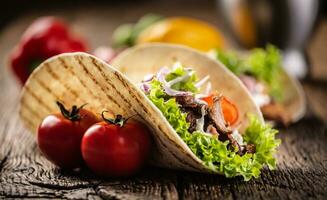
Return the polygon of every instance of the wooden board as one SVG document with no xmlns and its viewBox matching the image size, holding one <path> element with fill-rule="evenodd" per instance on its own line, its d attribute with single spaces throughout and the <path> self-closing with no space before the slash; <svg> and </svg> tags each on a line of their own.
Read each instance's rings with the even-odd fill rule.
<svg viewBox="0 0 327 200">
<path fill-rule="evenodd" d="M 42 12 L 28 15 L 12 23 L 0 36 L 0 56 L 2 64 L 0 72 L 0 90 L 2 94 L 0 98 L 0 198 L 38 198 L 42 199 L 55 198 L 80 199 L 212 199 L 252 199 L 256 198 L 267 199 L 307 199 L 314 198 L 327 199 L 327 129 L 324 123 L 315 116 L 314 110 L 320 110 L 324 115 L 326 108 L 326 84 L 312 81 L 305 83 L 306 92 L 309 97 L 309 107 L 311 111 L 306 118 L 286 129 L 281 129 L 279 136 L 283 141 L 278 154 L 278 168 L 274 171 L 264 170 L 260 178 L 245 182 L 240 178 L 229 179 L 219 176 L 169 170 L 151 167 L 146 168 L 136 176 L 123 179 L 103 179 L 95 176 L 90 172 L 86 170 L 74 172 L 63 171 L 55 167 L 43 157 L 37 147 L 34 136 L 27 132 L 19 120 L 17 113 L 17 108 L 20 88 L 6 68 L 6 54 L 16 42 L 23 30 L 34 17 L 43 14 Z M 86 33 L 91 39 L 91 45 L 94 47 L 103 43 L 108 44 L 110 32 L 118 23 L 130 20 L 144 12 L 151 10 L 148 5 L 143 12 L 138 8 L 125 17 L 120 17 L 119 10 L 107 8 L 108 14 L 104 8 L 98 10 L 94 9 L 73 10 L 70 14 L 66 14 L 68 20 L 72 21 L 76 29 Z M 207 5 L 198 7 L 190 5 L 193 16 L 199 16 L 210 21 L 215 21 L 212 14 L 215 10 Z M 54 10 L 49 13 L 60 14 L 67 13 L 67 11 Z M 93 35 L 95 29 L 101 29 L 100 34 Z M 176 14 L 178 10 L 174 8 L 170 15 Z"/>
<path fill-rule="evenodd" d="M 1 100 L 1 104 L 7 108 L 1 113 L 0 148 L 0 198 L 57 198 L 80 199 L 98 199 L 102 198 L 133 199 L 137 198 L 144 199 L 179 199 L 188 198 L 211 199 L 220 198 L 227 199 L 278 198 L 305 198 L 310 197 L 323 199 L 327 194 L 327 150 L 325 142 L 327 141 L 327 130 L 322 122 L 313 117 L 308 117 L 287 129 L 282 129 L 279 136 L 283 142 L 279 150 L 278 159 L 278 168 L 274 171 L 264 170 L 260 178 L 245 183 L 241 178 L 228 179 L 221 176 L 207 175 L 149 167 L 144 169 L 141 173 L 133 177 L 124 179 L 103 179 L 95 176 L 87 170 L 76 172 L 63 171 L 53 165 L 42 156 L 37 147 L 34 136 L 26 132 L 19 121 L 17 114 L 17 101 L 3 104 L 8 97 Z"/>
</svg>

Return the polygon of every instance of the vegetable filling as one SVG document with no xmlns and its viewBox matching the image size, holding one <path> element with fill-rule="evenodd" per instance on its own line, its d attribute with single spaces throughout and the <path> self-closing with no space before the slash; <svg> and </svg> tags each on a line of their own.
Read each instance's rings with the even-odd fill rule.
<svg viewBox="0 0 327 200">
<path fill-rule="evenodd" d="M 167 119 L 170 124 L 189 147 L 195 155 L 201 159 L 207 167 L 214 171 L 223 173 L 228 177 L 242 175 L 246 181 L 254 177 L 258 177 L 263 166 L 266 165 L 271 169 L 275 167 L 276 161 L 273 156 L 280 141 L 275 139 L 275 135 L 277 131 L 262 123 L 255 116 L 250 116 L 250 123 L 243 136 L 239 133 L 237 129 L 231 128 L 238 122 L 238 110 L 236 106 L 225 97 L 217 92 L 210 92 L 211 85 L 208 76 L 199 81 L 191 68 L 185 68 L 179 63 L 175 63 L 172 70 L 164 67 L 155 75 L 148 75 L 140 85 L 140 87 L 148 97 L 161 111 Z M 203 93 L 199 93 L 205 84 L 207 89 Z"/>
<path fill-rule="evenodd" d="M 274 45 L 269 45 L 264 49 L 254 49 L 246 56 L 239 55 L 234 52 L 227 52 L 216 49 L 213 50 L 208 53 L 209 56 L 220 61 L 233 73 L 238 76 L 251 94 L 255 102 L 261 109 L 265 118 L 265 119 L 280 122 L 285 125 L 289 124 L 291 120 L 287 113 L 283 112 L 284 108 L 281 103 L 283 100 L 283 96 L 282 83 L 281 79 L 283 75 L 282 72 L 282 58 L 278 49 Z"/>
</svg>

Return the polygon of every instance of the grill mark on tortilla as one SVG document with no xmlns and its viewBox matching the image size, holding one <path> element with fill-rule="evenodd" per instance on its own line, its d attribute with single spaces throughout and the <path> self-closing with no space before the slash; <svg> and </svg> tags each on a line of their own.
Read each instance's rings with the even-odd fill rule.
<svg viewBox="0 0 327 200">
<path fill-rule="evenodd" d="M 20 116 L 23 120 L 25 124 L 26 123 L 29 127 L 30 125 L 30 128 L 34 129 L 35 128 L 33 124 L 35 124 L 29 119 L 31 118 L 27 117 L 21 113 L 20 112 Z"/>
<path fill-rule="evenodd" d="M 135 113 L 139 115 L 140 117 L 140 114 L 136 111 L 131 102 L 126 99 L 124 95 L 121 94 L 114 84 L 111 83 L 109 79 L 101 68 L 98 63 L 93 57 L 89 57 L 91 60 L 93 65 L 97 68 L 101 75 L 105 80 L 107 84 L 109 84 L 112 89 L 115 90 L 115 91 L 121 98 L 124 102 L 128 104 L 128 105 L 134 112 Z M 106 86 L 106 89 L 109 90 L 111 89 Z M 126 112 L 125 109 L 124 111 Z"/>
<path fill-rule="evenodd" d="M 73 76 L 78 80 L 81 85 L 88 90 L 88 91 L 92 96 L 94 99 L 98 99 L 99 100 L 93 93 L 86 85 L 76 74 L 72 69 L 72 68 L 68 66 L 66 62 L 63 58 L 59 57 L 58 59 L 61 63 L 64 68 Z M 66 84 L 63 85 L 63 86 L 72 93 L 75 97 L 76 98 L 82 99 L 80 95 L 70 87 Z M 85 103 L 86 103 L 89 101 L 83 98 L 85 100 L 81 100 Z M 56 98 L 60 99 L 58 96 Z M 93 106 L 88 106 L 91 107 Z"/>
<path fill-rule="evenodd" d="M 59 101 L 64 104 L 66 104 L 62 99 L 62 98 L 57 95 L 48 87 L 47 86 L 42 80 L 35 77 L 34 78 L 38 84 L 42 87 L 50 94 L 58 101 Z M 74 95 L 76 98 L 80 98 L 80 96 Z M 67 89 L 69 88 L 67 87 L 63 86 Z M 85 102 L 87 101 L 85 100 L 84 100 Z M 71 91 L 73 91 L 72 89 Z M 41 116 L 40 118 L 42 118 Z"/>
<path fill-rule="evenodd" d="M 178 156 L 172 151 L 167 147 L 168 146 L 164 144 L 160 137 L 156 137 L 156 138 L 161 145 L 166 149 L 164 150 L 167 150 L 172 156 L 173 157 L 179 162 L 184 165 L 187 166 L 192 169 L 196 170 L 199 168 L 194 167 L 188 163 L 186 162 Z"/>
<path fill-rule="evenodd" d="M 157 126 L 159 130 L 163 133 L 164 133 L 164 134 L 168 140 L 172 142 L 179 150 L 182 150 L 183 154 L 195 161 L 197 163 L 186 151 L 177 144 L 176 143 L 175 141 L 170 139 L 165 133 L 160 125 Z M 196 169 L 200 169 L 195 167 L 194 167 L 186 162 L 180 158 L 175 154 L 171 151 L 168 150 L 173 156 L 174 157 L 181 163 L 191 168 Z M 165 145 L 163 146 L 167 148 L 165 149 L 170 149 Z M 201 169 L 203 168 L 201 165 Z"/>
<path fill-rule="evenodd" d="M 115 86 L 116 85 L 112 84 L 106 75 L 101 68 L 98 63 L 93 57 L 89 56 L 89 59 L 91 59 L 92 63 L 98 70 L 102 76 L 105 80 L 107 84 L 109 84 L 121 98 L 126 103 L 127 103 L 130 108 L 132 108 L 133 111 L 139 115 L 139 114 L 135 109 L 131 103 L 131 102 L 126 99 L 124 95 L 123 96 Z M 131 91 L 130 92 L 129 87 L 124 81 L 123 83 L 118 75 L 118 78 L 115 71 L 114 73 L 118 79 L 118 80 L 122 82 L 125 87 L 129 92 L 132 96 L 133 95 Z M 148 113 L 146 109 L 144 109 L 146 113 Z M 108 86 L 107 88 L 106 86 L 107 90 L 109 90 Z M 137 97 L 136 100 L 138 100 Z"/>
<path fill-rule="evenodd" d="M 134 93 L 135 92 L 131 91 L 127 84 L 121 77 L 118 73 L 119 72 L 114 72 L 114 74 L 117 78 L 127 89 L 132 96 L 136 99 L 138 104 L 143 108 L 144 112 L 147 112 L 145 113 L 149 114 L 149 111 L 148 110 Z M 170 139 L 166 133 L 162 130 L 161 126 L 158 126 L 159 130 L 165 135 L 167 139 L 174 143 L 176 147 L 180 150 L 192 160 L 196 162 L 197 163 L 199 163 L 194 160 L 194 158 L 189 155 L 186 151 L 177 144 L 176 143 L 174 140 Z M 170 151 L 169 151 L 178 161 L 194 169 L 198 169 L 185 162 L 178 157 L 173 153 Z M 202 165 L 201 164 L 201 169 L 204 169 Z M 192 153 L 194 154 L 193 151 Z"/>
<path fill-rule="evenodd" d="M 61 81 L 60 80 L 59 76 L 52 70 L 49 63 L 45 63 L 45 68 L 48 73 L 49 73 L 52 78 L 59 82 L 64 84 L 61 84 L 65 89 L 65 90 L 69 92 L 76 98 L 80 98 L 77 92 L 75 91 L 64 82 L 64 83 Z M 45 83 L 39 79 L 37 79 L 35 78 L 39 85 L 45 89 L 57 99 L 55 100 L 62 101 L 62 98 L 58 96 L 48 87 L 47 87 Z M 59 58 L 59 60 L 64 67 L 64 68 L 68 69 L 68 66 L 63 62 L 61 58 Z"/>
<path fill-rule="evenodd" d="M 45 69 L 51 76 L 52 78 L 59 82 L 60 82 L 59 76 L 52 71 L 49 63 L 47 61 L 45 64 L 44 62 Z"/>
<path fill-rule="evenodd" d="M 68 67 L 68 66 L 63 58 L 59 57 L 58 58 L 59 62 L 60 61 L 64 68 L 66 68 L 71 75 L 72 75 L 79 81 L 82 86 L 88 90 L 88 93 L 90 93 L 94 99 L 98 99 L 99 101 L 99 98 L 93 93 L 91 89 L 87 87 L 86 83 L 78 77 L 74 71 L 73 71 L 71 67 Z"/>
<path fill-rule="evenodd" d="M 142 107 L 143 111 L 147 114 L 149 114 L 149 110 L 143 105 L 144 104 L 139 102 L 141 102 L 139 98 L 134 94 L 134 91 L 132 91 L 125 81 L 118 73 L 118 72 L 115 71 L 114 74 L 117 78 L 125 87 L 128 91 L 130 95 L 132 95 L 138 104 L 138 105 Z"/>
<path fill-rule="evenodd" d="M 25 88 L 25 91 L 31 95 L 36 101 L 44 107 L 50 112 L 52 111 L 50 107 L 44 102 L 33 92 L 31 90 L 27 85 Z"/>
<path fill-rule="evenodd" d="M 55 94 L 53 92 L 49 87 L 47 87 L 45 83 L 39 79 L 35 77 L 34 78 L 39 85 L 43 88 L 50 94 L 55 97 L 55 99 L 62 102 L 61 98 Z"/>
<path fill-rule="evenodd" d="M 66 62 L 63 58 L 59 57 L 58 60 L 60 61 L 64 68 L 68 70 L 68 72 L 72 74 L 80 83 L 85 89 L 87 89 L 89 94 L 91 94 L 94 99 L 97 99 L 103 106 L 103 104 L 99 97 L 95 95 L 89 87 L 87 87 L 86 83 L 76 75 L 76 74 L 72 69 L 70 66 L 69 68 Z M 87 102 L 86 100 L 85 102 Z"/>
<path fill-rule="evenodd" d="M 42 117 L 39 113 L 32 109 L 25 101 L 21 101 L 21 105 L 25 106 L 23 108 L 25 109 L 30 113 L 36 117 L 41 119 Z M 21 109 L 19 113 L 22 115 L 22 112 Z"/>
<path fill-rule="evenodd" d="M 62 85 L 64 88 L 72 94 L 73 94 L 75 98 L 79 98 L 79 96 L 77 92 L 72 89 L 72 88 L 68 86 L 66 82 L 65 81 Z M 56 78 L 57 76 L 57 81 L 59 81 L 60 83 L 59 76 L 57 74 L 56 75 L 54 71 L 51 71 L 53 70 L 49 67 L 51 66 L 48 66 L 47 69 L 48 72 L 52 72 L 49 74 L 54 75 L 55 75 Z M 63 60 L 59 59 L 60 62 L 62 62 L 62 66 L 63 65 L 65 69 L 69 70 L 68 66 L 66 65 L 67 64 L 61 61 Z"/>
<path fill-rule="evenodd" d="M 125 87 L 132 96 L 142 108 L 144 112 L 148 114 L 149 112 L 147 108 L 140 102 L 139 97 L 134 94 L 134 91 L 132 91 L 125 81 L 118 73 L 119 72 L 114 71 L 114 74 L 117 78 Z M 121 94 L 113 84 L 111 84 L 108 78 L 104 73 L 101 68 L 98 65 L 94 59 L 95 58 L 89 57 L 91 60 L 93 65 L 95 66 L 106 81 L 117 93 L 117 94 L 121 96 L 121 97 L 126 103 L 132 107 L 131 103 Z M 185 152 L 185 150 L 178 145 L 172 140 L 163 132 L 161 127 L 159 126 L 160 131 L 164 133 L 164 134 L 171 142 L 175 144 L 178 149 L 182 150 L 183 153 L 193 160 L 195 160 L 189 154 Z M 193 169 L 198 169 L 189 164 L 180 158 L 175 154 L 171 151 L 168 150 L 171 154 L 174 157 L 181 163 Z M 87 74 L 90 74 L 82 62 L 82 57 L 81 59 L 78 55 L 78 60 L 79 64 L 81 64 Z M 91 76 L 94 82 L 98 85 L 98 84 L 94 78 L 95 77 Z M 167 146 L 165 144 L 166 149 L 168 149 Z M 139 113 L 137 112 L 133 109 L 137 114 Z M 102 90 L 104 89 L 100 86 Z M 160 142 L 163 144 L 162 141 Z"/>
<path fill-rule="evenodd" d="M 156 137 L 156 138 L 161 145 L 168 151 L 169 151 L 174 158 L 181 163 L 185 165 L 191 167 L 189 168 L 197 169 L 195 168 L 187 163 L 186 163 L 175 154 L 171 151 L 169 149 L 163 142 L 160 137 Z M 141 117 L 143 121 L 147 121 L 146 120 L 142 115 L 139 115 L 140 119 Z M 159 130 L 162 132 L 163 132 L 160 126 Z M 163 153 L 159 151 L 161 155 Z"/>
<path fill-rule="evenodd" d="M 91 94 L 91 95 L 93 98 L 98 100 L 99 101 L 101 100 L 93 93 L 91 89 L 87 87 L 85 82 L 77 76 L 75 72 L 71 69 L 73 68 L 68 67 L 68 66 L 64 60 L 60 57 L 58 57 L 58 60 L 65 66 L 63 67 L 67 66 L 67 68 L 66 68 L 71 75 L 75 77 L 79 82 L 82 86 L 83 87 L 88 90 L 88 93 Z"/>
<path fill-rule="evenodd" d="M 139 99 L 139 97 L 134 94 L 134 91 L 132 91 L 125 81 L 126 80 L 122 79 L 120 75 L 115 70 L 114 74 L 117 78 L 125 87 L 134 98 L 135 99 L 136 99 L 138 104 L 141 106 L 145 113 L 149 114 L 149 112 L 148 110 Z M 172 141 L 162 129 L 161 126 L 158 126 L 159 130 L 173 143 L 174 143 L 177 148 L 179 149 L 190 158 L 193 160 L 194 160 L 190 155 L 186 153 L 184 149 L 180 148 L 179 144 L 178 146 L 173 140 Z M 189 164 L 180 158 L 174 153 L 173 152 L 168 150 L 174 158 L 180 162 L 181 163 L 193 169 L 198 169 Z M 159 139 L 162 145 L 167 149 L 169 149 L 163 142 Z"/>
<path fill-rule="evenodd" d="M 115 90 L 115 91 L 123 100 L 123 101 L 129 105 L 129 107 L 133 108 L 132 104 L 123 96 L 115 86 L 111 83 L 110 82 L 110 81 L 103 71 L 94 58 L 90 57 L 89 58 L 91 59 L 92 63 L 97 69 L 105 80 L 107 84 L 109 84 L 111 88 Z M 108 86 L 107 88 L 106 86 L 107 90 L 109 90 Z"/>
<path fill-rule="evenodd" d="M 78 62 L 81 67 L 82 67 L 84 71 L 92 80 L 103 92 L 104 90 L 105 89 L 101 87 L 101 86 L 92 74 L 91 74 L 82 61 L 81 57 L 79 56 L 75 56 L 77 57 L 74 57 Z M 114 103 L 117 107 L 121 109 L 125 112 L 126 112 L 126 110 L 120 106 L 116 100 L 111 96 L 109 95 L 105 92 L 104 93 L 108 99 Z"/>
<path fill-rule="evenodd" d="M 61 57 L 58 57 L 58 59 L 61 63 L 64 68 L 68 70 L 80 83 L 84 88 L 88 89 L 89 93 L 96 99 L 97 98 L 85 84 L 82 80 L 77 77 L 74 71 L 72 71 L 72 70 Z M 35 78 L 38 83 L 39 83 L 41 87 L 43 87 L 59 101 L 60 101 L 65 104 L 65 102 L 63 102 L 62 98 L 61 98 L 55 94 L 53 92 L 49 87 L 47 87 L 45 83 L 39 79 Z M 53 79 L 57 81 L 62 83 L 60 80 L 59 76 L 52 70 L 50 64 L 48 63 L 44 63 L 46 71 L 48 72 Z M 72 89 L 66 84 L 62 84 L 63 87 L 68 91 L 72 93 L 75 98 L 80 98 L 80 97 L 77 92 Z"/>
</svg>

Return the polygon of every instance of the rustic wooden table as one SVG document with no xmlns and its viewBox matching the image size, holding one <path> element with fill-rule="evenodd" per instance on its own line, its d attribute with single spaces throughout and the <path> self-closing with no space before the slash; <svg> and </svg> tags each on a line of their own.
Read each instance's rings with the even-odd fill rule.
<svg viewBox="0 0 327 200">
<path fill-rule="evenodd" d="M 213 6 L 201 6 L 189 5 L 188 11 L 180 10 L 163 5 L 162 7 L 151 5 L 138 5 L 131 9 L 127 10 L 122 7 L 108 8 L 81 8 L 69 10 L 49 10 L 36 13 L 28 14 L 10 24 L 0 35 L 0 58 L 2 62 L 0 74 L 0 87 L 2 94 L 0 100 L 0 198 L 37 198 L 98 199 L 187 199 L 191 198 L 204 199 L 271 199 L 305 199 L 312 198 L 327 199 L 327 193 L 327 129 L 325 123 L 327 119 L 327 84 L 323 79 L 327 77 L 323 75 L 327 68 L 321 65 L 327 64 L 325 53 L 327 49 L 327 20 L 321 23 L 309 49 L 310 58 L 313 58 L 313 70 L 318 76 L 314 75 L 315 78 L 303 82 L 308 99 L 308 113 L 304 119 L 286 129 L 280 129 L 279 136 L 283 141 L 278 154 L 278 168 L 274 171 L 264 170 L 260 178 L 246 182 L 239 178 L 227 179 L 221 176 L 209 175 L 148 167 L 136 176 L 124 179 L 105 179 L 95 176 L 88 171 L 70 172 L 60 170 L 45 159 L 40 153 L 35 142 L 35 137 L 26 131 L 21 123 L 17 114 L 17 108 L 20 88 L 6 68 L 6 56 L 8 51 L 15 43 L 24 29 L 34 17 L 45 14 L 63 15 L 73 24 L 75 29 L 85 34 L 90 38 L 92 47 L 110 43 L 110 34 L 114 27 L 122 22 L 131 21 L 149 11 L 158 12 L 167 15 L 192 15 L 215 23 Z"/>
</svg>

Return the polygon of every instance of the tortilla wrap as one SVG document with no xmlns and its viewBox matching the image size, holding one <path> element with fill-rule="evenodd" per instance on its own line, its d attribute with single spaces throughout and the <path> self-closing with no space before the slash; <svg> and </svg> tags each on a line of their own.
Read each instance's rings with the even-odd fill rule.
<svg viewBox="0 0 327 200">
<path fill-rule="evenodd" d="M 281 68 L 280 78 L 281 84 L 283 87 L 282 93 L 282 97 L 281 101 L 277 102 L 283 107 L 281 107 L 285 113 L 281 116 L 284 116 L 284 125 L 288 125 L 288 124 L 297 122 L 298 121 L 305 115 L 306 111 L 306 101 L 305 94 L 300 82 L 285 71 L 284 68 Z M 239 56 L 242 58 L 246 58 L 250 54 L 247 52 L 239 52 Z"/>
<path fill-rule="evenodd" d="M 242 99 L 240 98 L 246 94 L 240 94 L 229 89 L 230 87 L 225 78 L 220 78 L 221 74 L 216 74 L 212 68 L 213 65 L 206 65 L 204 60 L 198 59 L 189 59 L 196 53 L 189 48 L 178 45 L 165 44 L 161 43 L 151 43 L 137 46 L 126 50 L 111 61 L 111 64 L 114 66 L 128 77 L 135 83 L 140 83 L 140 82 L 146 74 L 155 73 L 161 67 L 165 65 L 170 65 L 177 60 L 182 62 L 182 64 L 192 66 L 200 76 L 210 75 L 213 85 L 213 89 L 216 89 L 229 97 L 233 99 Z M 282 108 L 285 113 L 286 123 L 292 123 L 298 121 L 305 115 L 306 109 L 306 101 L 303 89 L 298 81 L 283 70 L 281 75 L 281 79 L 283 87 L 283 92 L 282 94 L 283 98 L 281 102 Z M 218 68 L 222 68 L 223 64 L 218 60 L 214 59 L 217 63 Z M 229 76 L 230 74 L 228 69 L 223 71 L 224 76 Z M 186 48 L 188 49 L 188 53 L 184 53 Z M 243 105 L 239 105 L 240 109 L 242 109 Z M 243 53 L 244 58 L 247 53 Z M 216 73 L 221 73 L 219 70 L 219 69 Z M 235 96 L 240 95 L 239 98 Z M 250 105 L 246 105 L 247 108 Z"/>
<path fill-rule="evenodd" d="M 38 126 L 44 117 L 52 113 L 57 113 L 58 111 L 55 101 L 60 101 L 67 106 L 87 104 L 86 108 L 98 114 L 105 110 L 110 111 L 113 115 L 118 114 L 128 117 L 137 114 L 137 119 L 145 123 L 151 129 L 156 145 L 156 149 L 153 155 L 153 164 L 163 167 L 210 173 L 218 173 L 211 170 L 198 158 L 193 153 L 170 125 L 161 112 L 133 82 L 140 80 L 138 76 L 132 77 L 131 70 L 127 75 L 130 79 L 113 67 L 95 57 L 85 53 L 66 53 L 51 58 L 42 63 L 31 75 L 23 88 L 20 105 L 20 116 L 31 132 L 36 133 Z M 202 54 L 190 49 L 177 46 L 164 46 L 154 45 L 150 55 L 147 48 L 141 47 L 127 51 L 117 58 L 115 62 L 118 66 L 124 66 L 130 65 L 134 72 L 140 72 L 144 73 L 153 72 L 161 66 L 166 65 L 178 60 L 188 66 L 192 66 L 195 70 L 199 71 L 199 79 L 210 73 L 214 88 L 225 95 L 238 105 L 240 109 L 240 130 L 244 129 L 247 124 L 246 114 L 250 113 L 257 116 L 259 120 L 263 122 L 262 115 L 239 80 L 219 63 Z M 134 63 L 127 60 L 134 59 Z M 120 67 L 121 71 L 125 69 Z"/>
<path fill-rule="evenodd" d="M 283 94 L 282 92 L 283 98 L 281 102 L 280 102 L 286 114 L 289 118 L 289 123 L 294 123 L 298 121 L 305 115 L 306 111 L 306 100 L 304 92 L 302 87 L 298 80 L 294 78 L 285 71 L 283 69 L 282 73 L 282 77 L 281 79 L 283 87 Z"/>
</svg>

